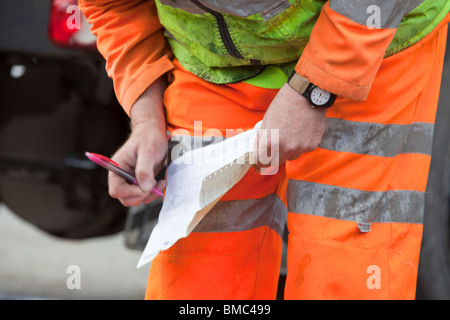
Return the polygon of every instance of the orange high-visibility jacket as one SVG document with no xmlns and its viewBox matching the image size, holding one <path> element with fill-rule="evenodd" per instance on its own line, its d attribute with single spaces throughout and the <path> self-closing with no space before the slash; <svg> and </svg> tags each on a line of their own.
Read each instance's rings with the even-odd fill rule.
<svg viewBox="0 0 450 320">
<path fill-rule="evenodd" d="M 324 5 L 319 9 L 320 13 L 295 69 L 301 75 L 306 77 L 318 86 L 343 97 L 356 100 L 363 100 L 367 97 L 371 84 L 389 45 L 394 37 L 402 17 L 427 1 L 383 1 L 378 4 L 388 12 L 389 17 L 381 16 L 382 25 L 377 26 L 376 17 L 372 18 L 376 12 L 373 8 L 372 2 L 336 0 L 327 2 L 321 1 Z M 160 22 L 155 2 L 146 0 L 80 0 L 79 5 L 89 22 L 93 24 L 92 32 L 98 37 L 98 49 L 108 62 L 106 66 L 109 76 L 113 79 L 117 98 L 128 114 L 133 104 L 143 91 L 159 77 L 172 69 L 172 52 L 164 34 L 164 29 Z M 441 21 L 449 11 L 450 1 L 441 2 L 440 7 L 420 12 L 422 19 L 430 19 L 420 31 L 411 27 L 412 38 L 419 40 Z M 362 14 L 366 14 L 368 20 L 362 21 Z M 216 5 L 221 1 L 211 1 Z"/>
</svg>

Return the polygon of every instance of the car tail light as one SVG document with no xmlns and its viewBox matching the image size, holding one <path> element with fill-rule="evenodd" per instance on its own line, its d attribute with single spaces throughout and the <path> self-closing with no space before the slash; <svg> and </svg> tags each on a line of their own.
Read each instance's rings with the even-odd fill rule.
<svg viewBox="0 0 450 320">
<path fill-rule="evenodd" d="M 90 31 L 90 26 L 81 12 L 78 6 L 78 0 L 52 0 L 51 5 L 49 29 L 49 35 L 51 40 L 57 44 L 68 47 L 76 47 L 95 48 L 96 40 L 94 35 Z"/>
</svg>

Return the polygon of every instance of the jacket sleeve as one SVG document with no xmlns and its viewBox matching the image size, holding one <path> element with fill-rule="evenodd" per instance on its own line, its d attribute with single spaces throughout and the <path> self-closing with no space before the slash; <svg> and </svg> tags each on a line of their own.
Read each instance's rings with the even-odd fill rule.
<svg viewBox="0 0 450 320">
<path fill-rule="evenodd" d="M 118 100 L 128 115 L 136 99 L 158 78 L 173 68 L 170 49 L 163 35 L 163 29 L 159 21 L 154 1 L 144 0 L 80 0 L 78 5 L 92 27 L 91 31 L 97 38 L 97 46 L 99 51 L 106 60 L 106 69 L 109 77 L 113 79 L 115 92 Z"/>
<path fill-rule="evenodd" d="M 420 1 L 364 0 L 360 1 L 342 0 L 330 0 L 323 6 L 318 19 L 311 33 L 310 39 L 301 56 L 295 68 L 296 72 L 305 77 L 318 86 L 342 97 L 355 100 L 365 100 L 369 93 L 371 85 L 383 59 L 386 50 L 393 38 L 403 16 L 418 5 Z"/>
</svg>

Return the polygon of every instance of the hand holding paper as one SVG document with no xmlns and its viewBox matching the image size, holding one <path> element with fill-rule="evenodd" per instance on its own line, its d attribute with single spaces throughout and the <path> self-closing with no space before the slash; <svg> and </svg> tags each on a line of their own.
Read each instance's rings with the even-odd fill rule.
<svg viewBox="0 0 450 320">
<path fill-rule="evenodd" d="M 138 264 L 138 268 L 148 263 L 161 251 L 167 249 L 180 239 L 188 236 L 189 234 L 220 198 L 240 180 L 255 162 L 256 153 L 253 148 L 260 122 L 254 128 L 218 143 L 209 145 L 205 147 L 192 150 L 185 153 L 169 165 L 167 169 L 167 184 L 165 197 L 157 225 L 153 230 Z"/>
</svg>

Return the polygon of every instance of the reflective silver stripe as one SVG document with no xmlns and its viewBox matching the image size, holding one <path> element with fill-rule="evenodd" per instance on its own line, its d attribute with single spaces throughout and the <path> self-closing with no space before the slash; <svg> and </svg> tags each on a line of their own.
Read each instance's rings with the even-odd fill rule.
<svg viewBox="0 0 450 320">
<path fill-rule="evenodd" d="M 190 1 L 182 0 L 159 0 L 160 3 L 164 5 L 179 9 L 181 9 L 187 12 L 194 14 L 200 14 L 205 13 L 205 11 L 201 9 L 196 5 Z"/>
<path fill-rule="evenodd" d="M 406 153 L 417 153 L 431 155 L 431 150 L 434 124 L 418 122 L 408 125 L 385 124 L 358 122 L 345 120 L 336 118 L 327 118 L 326 128 L 321 142 L 319 147 L 325 149 L 344 152 L 348 152 L 388 157 L 393 157 L 399 154 Z"/>
<path fill-rule="evenodd" d="M 232 0 L 234 1 L 226 0 L 201 0 L 200 3 L 205 6 L 217 12 L 224 14 L 228 14 L 241 17 L 247 17 L 254 14 L 261 13 L 264 17 L 264 14 L 269 15 L 269 18 L 274 16 L 290 6 L 290 2 L 287 0 L 279 0 L 274 2 L 273 0 Z M 182 0 L 160 0 L 161 4 L 184 10 L 185 11 L 194 14 L 201 14 L 206 12 L 190 1 Z"/>
<path fill-rule="evenodd" d="M 431 155 L 434 125 L 430 123 L 416 122 L 409 125 L 385 124 L 359 122 L 329 117 L 327 120 L 325 131 L 319 147 L 324 149 L 342 152 L 347 152 L 387 157 L 392 157 L 406 153 L 415 153 Z M 214 143 L 222 142 L 225 138 L 221 136 L 213 137 L 205 137 L 182 135 L 173 136 L 169 142 L 172 158 L 174 160 L 185 152 Z"/>
<path fill-rule="evenodd" d="M 287 190 L 287 203 L 289 212 L 314 215 L 333 218 L 341 220 L 352 221 L 364 223 L 380 222 L 383 223 L 395 222 L 414 223 L 422 223 L 424 210 L 424 192 L 405 190 L 388 190 L 384 192 L 374 192 L 364 191 L 296 180 L 289 180 Z"/>
<path fill-rule="evenodd" d="M 201 221 L 193 231 L 196 232 L 231 232 L 248 230 L 263 226 L 268 226 L 282 237 L 287 215 L 287 210 L 284 204 L 276 194 L 271 194 L 262 198 L 258 199 L 223 201 L 219 201 Z"/>
<path fill-rule="evenodd" d="M 413 10 L 425 0 L 357 0 L 359 1 L 351 0 L 330 0 L 330 8 L 357 23 L 367 26 L 371 16 L 375 13 L 372 9 L 376 6 L 379 10 L 379 21 L 380 23 L 379 28 L 397 28 L 403 17 L 405 15 Z"/>
</svg>

